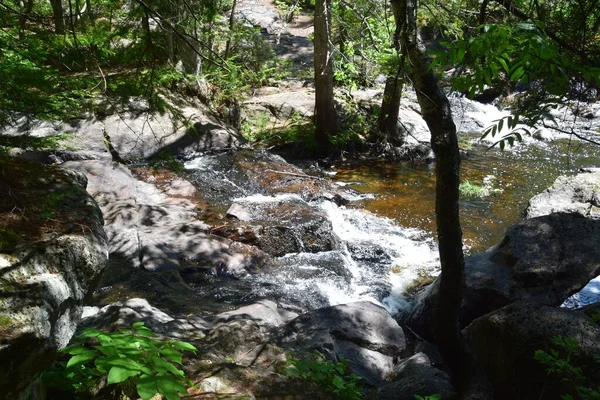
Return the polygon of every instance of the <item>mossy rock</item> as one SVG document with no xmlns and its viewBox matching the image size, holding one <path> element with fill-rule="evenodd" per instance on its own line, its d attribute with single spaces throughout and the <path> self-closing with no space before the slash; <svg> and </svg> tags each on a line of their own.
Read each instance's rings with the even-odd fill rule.
<svg viewBox="0 0 600 400">
<path fill-rule="evenodd" d="M 0 228 L 0 252 L 10 253 L 14 250 L 21 239 L 19 235 L 12 231 Z"/>
</svg>

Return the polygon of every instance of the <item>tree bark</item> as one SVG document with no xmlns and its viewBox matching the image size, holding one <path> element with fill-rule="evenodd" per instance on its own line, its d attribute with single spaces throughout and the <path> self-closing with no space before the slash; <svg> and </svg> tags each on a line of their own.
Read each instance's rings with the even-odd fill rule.
<svg viewBox="0 0 600 400">
<path fill-rule="evenodd" d="M 491 391 L 481 369 L 476 368 L 474 359 L 463 341 L 458 321 L 458 314 L 463 295 L 464 281 L 464 257 L 462 247 L 462 234 L 459 217 L 460 156 L 455 125 L 453 121 L 449 102 L 429 66 L 429 61 L 422 46 L 418 41 L 416 18 L 416 0 L 401 0 L 399 13 L 402 19 L 401 42 L 402 51 L 409 65 L 409 73 L 415 89 L 422 114 L 431 132 L 431 143 L 436 159 L 435 171 L 436 179 L 436 196 L 435 209 L 441 269 L 440 287 L 433 312 L 433 329 L 436 342 L 452 377 L 455 388 L 462 399 L 492 399 Z"/>
<path fill-rule="evenodd" d="M 338 132 L 338 124 L 334 106 L 333 87 L 333 50 L 330 38 L 331 36 L 331 6 L 332 0 L 317 0 L 315 5 L 314 30 L 314 60 L 315 82 L 315 129 L 316 139 L 319 146 L 318 152 L 322 154 L 327 154 L 331 152 L 332 148 L 330 137 Z"/>
<path fill-rule="evenodd" d="M 237 4 L 237 0 L 233 0 L 232 8 L 231 10 L 229 22 L 229 37 L 226 43 L 224 58 L 226 61 L 229 57 L 231 48 L 232 38 L 235 21 L 235 11 Z"/>
<path fill-rule="evenodd" d="M 404 60 L 401 59 L 397 70 L 390 73 L 387 77 L 381 107 L 381 112 L 378 122 L 379 134 L 377 138 L 378 142 L 383 144 L 390 143 L 396 146 L 402 145 L 404 141 L 398 130 L 398 122 L 399 110 L 403 85 L 402 76 L 403 76 Z M 401 29 L 402 19 L 398 17 L 399 8 L 399 0 L 392 0 L 391 3 L 395 21 L 395 30 L 392 42 L 392 46 L 399 55 L 400 52 L 400 42 L 399 37 Z"/>
<path fill-rule="evenodd" d="M 53 13 L 53 17 L 55 26 L 55 33 L 60 34 L 64 34 L 65 32 L 64 13 L 63 9 L 62 0 L 50 0 L 51 5 Z"/>
<path fill-rule="evenodd" d="M 23 34 L 25 30 L 27 21 L 28 18 L 30 13 L 31 13 L 33 8 L 34 2 L 33 0 L 26 0 L 24 4 L 22 2 L 21 13 L 19 17 L 19 22 L 20 34 Z"/>
</svg>

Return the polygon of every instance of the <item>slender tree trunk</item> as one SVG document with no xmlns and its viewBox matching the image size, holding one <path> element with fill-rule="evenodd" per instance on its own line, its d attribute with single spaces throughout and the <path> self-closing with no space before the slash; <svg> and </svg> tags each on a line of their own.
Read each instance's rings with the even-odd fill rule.
<svg viewBox="0 0 600 400">
<path fill-rule="evenodd" d="M 458 321 L 458 314 L 463 295 L 464 283 L 464 258 L 462 248 L 462 234 L 459 217 L 459 197 L 460 157 L 455 125 L 453 121 L 449 102 L 429 67 L 429 61 L 422 47 L 418 41 L 416 19 L 416 0 L 402 0 L 400 6 L 400 16 L 404 19 L 401 35 L 402 51 L 408 62 L 410 77 L 413 82 L 422 114 L 431 132 L 431 143 L 436 159 L 435 173 L 436 177 L 436 219 L 440 259 L 442 271 L 439 291 L 434 309 L 433 320 L 434 336 L 461 399 L 492 399 L 491 391 L 481 369 L 476 368 L 474 359 L 463 341 Z"/>
<path fill-rule="evenodd" d="M 55 33 L 60 34 L 64 34 L 65 32 L 64 14 L 63 9 L 62 0 L 50 0 L 51 5 L 53 13 L 53 17 L 55 26 Z"/>
<path fill-rule="evenodd" d="M 327 154 L 331 152 L 332 146 L 330 140 L 330 136 L 335 135 L 338 131 L 338 124 L 334 106 L 333 85 L 333 50 L 330 39 L 331 35 L 331 6 L 332 0 L 317 0 L 315 5 L 314 30 L 314 60 L 315 82 L 315 117 L 316 139 L 319 145 L 319 152 L 322 154 Z"/>
<path fill-rule="evenodd" d="M 21 15 L 19 17 L 19 23 L 20 33 L 23 34 L 26 26 L 27 19 L 33 8 L 34 2 L 33 0 L 27 0 L 24 4 L 22 3 L 21 11 Z"/>
<path fill-rule="evenodd" d="M 151 53 L 150 54 L 153 59 L 155 55 L 150 26 L 149 21 L 149 15 L 148 10 L 144 9 L 144 14 L 142 18 L 142 26 L 145 33 L 146 45 L 146 50 Z"/>
<path fill-rule="evenodd" d="M 233 0 L 232 8 L 231 10 L 229 22 L 229 37 L 226 43 L 226 47 L 224 57 L 225 61 L 229 58 L 231 47 L 233 31 L 234 26 L 235 22 L 235 11 L 237 4 L 237 0 Z"/>
<path fill-rule="evenodd" d="M 400 146 L 404 141 L 398 130 L 398 122 L 399 110 L 403 85 L 402 81 L 404 65 L 404 57 L 399 60 L 398 70 L 393 72 L 387 77 L 381 107 L 381 112 L 378 122 L 379 134 L 377 141 L 381 143 L 390 143 L 396 146 Z M 393 40 L 393 47 L 399 55 L 400 52 L 400 42 L 399 38 L 402 21 L 398 14 L 399 10 L 399 0 L 392 0 L 391 3 L 396 25 Z"/>
</svg>

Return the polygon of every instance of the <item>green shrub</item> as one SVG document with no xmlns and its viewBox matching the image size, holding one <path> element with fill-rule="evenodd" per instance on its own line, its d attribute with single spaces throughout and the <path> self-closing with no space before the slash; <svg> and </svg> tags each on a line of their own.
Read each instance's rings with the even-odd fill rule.
<svg viewBox="0 0 600 400">
<path fill-rule="evenodd" d="M 306 381 L 312 382 L 328 392 L 336 395 L 337 398 L 343 400 L 357 400 L 362 398 L 362 391 L 358 384 L 361 378 L 357 375 L 350 372 L 347 366 L 347 360 L 340 356 L 339 362 L 335 362 L 327 360 L 319 353 L 313 353 L 313 359 L 309 360 L 305 359 L 301 360 L 290 360 L 286 369 L 288 375 L 300 378 Z"/>
<path fill-rule="evenodd" d="M 574 338 L 557 336 L 552 339 L 553 346 L 548 351 L 542 350 L 535 351 L 534 358 L 544 366 L 549 377 L 558 378 L 567 388 L 571 388 L 572 393 L 562 395 L 560 399 L 567 400 L 600 400 L 600 386 L 594 387 L 589 386 L 597 384 L 592 376 L 593 370 L 597 369 L 600 364 L 600 358 L 596 357 L 595 361 L 593 366 L 575 365 L 580 363 L 581 357 L 581 352 L 578 341 Z"/>
<path fill-rule="evenodd" d="M 74 340 L 74 344 L 61 351 L 70 355 L 69 361 L 47 372 L 44 377 L 47 384 L 56 386 L 64 390 L 66 388 L 84 395 L 94 387 L 99 380 L 106 379 L 106 385 L 121 385 L 118 389 L 121 393 L 134 386 L 141 400 L 147 400 L 159 393 L 168 400 L 176 400 L 180 398 L 179 393 L 187 393 L 184 384 L 188 383 L 183 371 L 174 365 L 182 363 L 182 351 L 196 352 L 197 348 L 186 342 L 169 340 L 165 341 L 157 340 L 151 330 L 144 326 L 143 322 L 133 323 L 132 329 L 113 333 L 108 333 L 93 329 L 86 329 L 79 337 Z"/>
</svg>

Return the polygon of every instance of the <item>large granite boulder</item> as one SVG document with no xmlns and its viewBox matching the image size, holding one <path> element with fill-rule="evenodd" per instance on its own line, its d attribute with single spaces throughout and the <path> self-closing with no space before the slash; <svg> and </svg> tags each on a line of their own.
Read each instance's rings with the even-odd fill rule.
<svg viewBox="0 0 600 400">
<path fill-rule="evenodd" d="M 525 300 L 542 305 L 557 306 L 561 304 L 571 295 L 579 291 L 593 278 L 600 274 L 600 221 L 587 218 L 577 213 L 570 214 L 558 213 L 530 219 L 510 228 L 502 242 L 488 253 L 474 255 L 465 259 L 466 288 L 461 310 L 460 322 L 463 327 L 476 318 L 514 301 Z M 439 282 L 436 281 L 417 296 L 415 306 L 404 322 L 427 340 L 433 340 L 431 328 L 431 315 Z"/>
<path fill-rule="evenodd" d="M 400 361 L 394 370 L 393 377 L 387 382 L 381 385 L 368 396 L 368 400 L 414 400 L 416 395 L 424 397 L 438 394 L 440 399 L 454 399 L 456 395 L 450 381 L 450 377 L 444 372 L 432 366 L 428 357 L 423 353 L 418 353 L 408 358 Z"/>
<path fill-rule="evenodd" d="M 570 382 L 563 381 L 555 376 L 549 377 L 545 366 L 533 358 L 536 350 L 559 349 L 552 342 L 556 336 L 574 339 L 580 344 L 577 353 L 571 356 L 571 365 L 582 367 L 589 365 L 595 366 L 592 358 L 600 356 L 600 327 L 589 319 L 582 313 L 557 307 L 548 307 L 526 302 L 516 302 L 475 320 L 464 330 L 464 335 L 471 349 L 483 367 L 498 399 L 556 399 L 565 394 L 574 394 Z M 596 366 L 590 372 L 596 374 L 596 383 L 600 378 Z"/>
<path fill-rule="evenodd" d="M 279 342 L 282 346 L 292 349 L 296 352 L 307 352 L 318 351 L 328 358 L 334 360 L 344 357 L 348 360 L 348 365 L 353 372 L 364 378 L 365 382 L 371 385 L 379 384 L 392 375 L 394 370 L 395 360 L 402 355 L 406 347 L 406 343 L 403 330 L 384 308 L 369 302 L 358 302 L 328 307 L 310 311 L 289 322 L 281 329 Z"/>
<path fill-rule="evenodd" d="M 578 213 L 587 217 L 596 219 L 600 218 L 600 170 L 594 169 L 586 169 L 581 173 L 574 176 L 562 176 L 558 178 L 550 188 L 530 199 L 529 203 L 525 212 L 525 218 L 531 218 L 558 212 L 573 212 Z"/>
<path fill-rule="evenodd" d="M 85 176 L 55 167 L 46 167 L 21 160 L 0 158 L 0 192 L 4 194 L 0 199 L 0 315 L 0 391 L 5 399 L 35 399 L 37 394 L 30 392 L 31 385 L 54 360 L 59 349 L 67 345 L 76 329 L 81 317 L 83 305 L 95 288 L 108 257 L 108 250 L 101 211 L 85 190 Z"/>
</svg>

